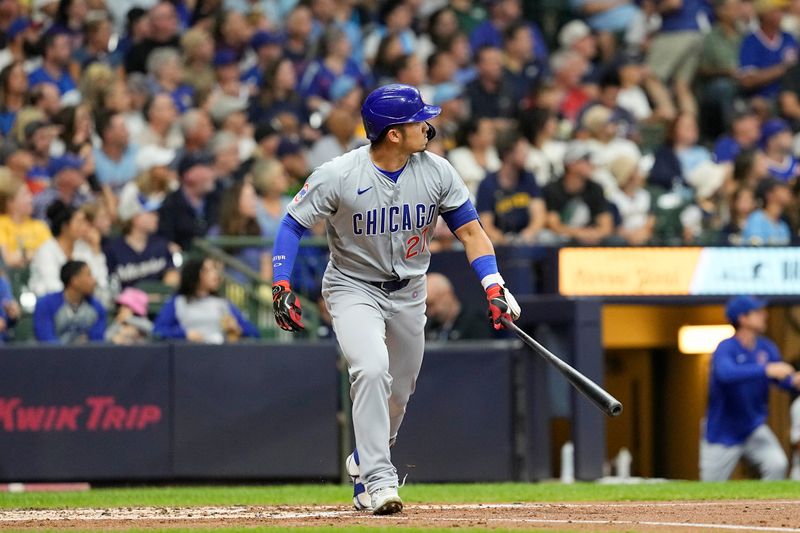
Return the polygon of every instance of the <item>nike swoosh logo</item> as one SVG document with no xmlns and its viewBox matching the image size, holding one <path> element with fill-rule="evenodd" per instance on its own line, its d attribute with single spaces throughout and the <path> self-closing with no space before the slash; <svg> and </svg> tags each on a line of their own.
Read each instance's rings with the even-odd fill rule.
<svg viewBox="0 0 800 533">
<path fill-rule="evenodd" d="M 357 191 L 358 195 L 360 195 L 372 189 L 373 188 L 372 186 L 367 188 L 362 190 L 363 189 L 358 189 Z"/>
</svg>

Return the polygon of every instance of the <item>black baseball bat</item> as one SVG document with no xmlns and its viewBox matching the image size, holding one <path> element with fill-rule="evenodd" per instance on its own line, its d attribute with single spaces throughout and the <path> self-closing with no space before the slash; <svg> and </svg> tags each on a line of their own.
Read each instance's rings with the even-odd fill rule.
<svg viewBox="0 0 800 533">
<path fill-rule="evenodd" d="M 510 320 L 501 316 L 501 323 L 508 329 L 512 331 L 528 346 L 537 354 L 551 364 L 580 392 L 599 407 L 606 414 L 613 417 L 620 415 L 623 409 L 622 404 L 605 390 L 544 347 Z"/>
</svg>

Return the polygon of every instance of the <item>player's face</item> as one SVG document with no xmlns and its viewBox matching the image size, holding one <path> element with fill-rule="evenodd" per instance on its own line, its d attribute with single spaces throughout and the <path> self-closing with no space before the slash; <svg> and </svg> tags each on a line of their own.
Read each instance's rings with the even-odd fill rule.
<svg viewBox="0 0 800 533">
<path fill-rule="evenodd" d="M 426 122 L 419 122 L 415 123 L 406 124 L 399 128 L 400 136 L 400 147 L 401 151 L 409 153 L 414 153 L 422 151 L 427 147 L 428 141 L 427 133 L 430 128 Z"/>
<path fill-rule="evenodd" d="M 766 309 L 759 309 L 748 312 L 750 313 L 740 316 L 739 323 L 742 326 L 752 330 L 757 333 L 762 334 L 766 332 L 767 322 L 767 313 Z"/>
</svg>

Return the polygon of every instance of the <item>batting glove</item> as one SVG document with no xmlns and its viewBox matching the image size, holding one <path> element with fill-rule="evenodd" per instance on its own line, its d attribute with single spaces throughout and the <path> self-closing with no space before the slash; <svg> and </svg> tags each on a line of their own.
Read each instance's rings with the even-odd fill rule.
<svg viewBox="0 0 800 533">
<path fill-rule="evenodd" d="M 304 329 L 301 317 L 302 314 L 300 301 L 293 293 L 288 281 L 278 281 L 272 285 L 273 304 L 274 314 L 276 322 L 282 330 L 298 332 Z"/>
<path fill-rule="evenodd" d="M 516 300 L 510 292 L 499 284 L 493 284 L 487 288 L 486 292 L 489 305 L 488 315 L 491 323 L 496 330 L 504 329 L 505 327 L 502 323 L 501 318 L 504 317 L 512 321 L 517 320 L 521 313 L 520 307 Z"/>
</svg>

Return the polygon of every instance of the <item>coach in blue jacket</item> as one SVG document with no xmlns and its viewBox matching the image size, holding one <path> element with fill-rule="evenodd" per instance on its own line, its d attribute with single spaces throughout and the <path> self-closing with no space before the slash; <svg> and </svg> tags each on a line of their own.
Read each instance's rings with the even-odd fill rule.
<svg viewBox="0 0 800 533">
<path fill-rule="evenodd" d="M 726 317 L 736 329 L 734 336 L 721 342 L 712 356 L 705 433 L 700 445 L 700 476 L 703 481 L 726 481 L 742 457 L 758 468 L 762 479 L 773 480 L 786 478 L 788 463 L 784 450 L 774 434 L 766 424 L 769 384 L 776 384 L 787 390 L 800 389 L 800 376 L 791 365 L 782 361 L 779 351 L 775 344 L 763 336 L 767 321 L 766 302 L 749 296 L 741 296 L 730 299 L 726 307 Z"/>
</svg>

